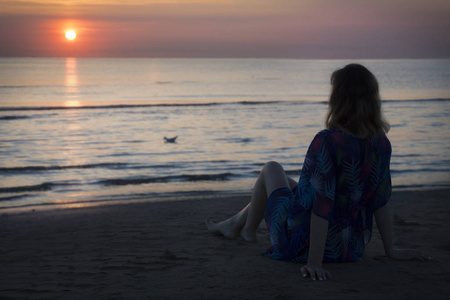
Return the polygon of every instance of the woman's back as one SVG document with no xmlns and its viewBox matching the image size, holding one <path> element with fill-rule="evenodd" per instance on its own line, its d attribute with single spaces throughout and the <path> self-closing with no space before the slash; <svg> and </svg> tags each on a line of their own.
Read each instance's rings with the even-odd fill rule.
<svg viewBox="0 0 450 300">
<path fill-rule="evenodd" d="M 372 215 L 375 210 L 386 204 L 390 197 L 391 185 L 389 166 L 391 151 L 390 142 L 384 134 L 372 139 L 363 139 L 339 130 L 328 130 L 320 131 L 313 140 L 306 156 L 299 183 L 297 192 L 299 204 L 304 208 L 313 212 L 320 217 L 327 219 L 330 223 L 328 237 L 335 237 L 327 240 L 325 255 L 326 260 L 338 261 L 357 260 L 361 258 L 364 247 L 370 239 L 372 226 Z M 303 210 L 299 207 L 298 213 Z"/>
</svg>

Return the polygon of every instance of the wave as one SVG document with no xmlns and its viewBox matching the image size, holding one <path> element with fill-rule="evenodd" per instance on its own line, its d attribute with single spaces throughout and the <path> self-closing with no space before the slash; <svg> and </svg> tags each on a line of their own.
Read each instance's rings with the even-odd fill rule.
<svg viewBox="0 0 450 300">
<path fill-rule="evenodd" d="M 435 168 L 428 168 L 410 169 L 391 169 L 391 174 L 414 173 L 428 173 L 443 172 L 450 173 L 450 168 L 443 168 L 438 166 Z"/>
<path fill-rule="evenodd" d="M 29 84 L 31 85 L 2 85 L 1 84 L 0 89 L 25 89 L 29 88 L 44 87 L 59 87 L 55 85 L 35 85 Z"/>
<path fill-rule="evenodd" d="M 279 103 L 288 101 L 239 101 L 237 102 L 216 102 L 194 103 L 168 103 L 146 104 L 128 104 L 106 105 L 92 105 L 71 107 L 67 106 L 56 106 L 18 107 L 0 107 L 0 111 L 33 111 L 56 110 L 77 110 L 84 109 L 82 110 L 105 109 L 114 109 L 135 108 L 158 107 L 205 107 L 210 106 L 231 105 L 235 104 L 242 105 L 263 105 Z"/>
<path fill-rule="evenodd" d="M 29 111 L 76 110 L 112 109 L 136 108 L 159 107 L 202 107 L 215 106 L 238 105 L 270 105 L 283 103 L 287 103 L 296 105 L 303 104 L 314 104 L 325 105 L 329 103 L 326 101 L 316 101 L 294 100 L 293 101 L 279 100 L 281 101 L 273 100 L 267 101 L 252 101 L 218 102 L 214 102 L 196 103 L 192 102 L 186 103 L 167 103 L 145 104 L 128 104 L 106 105 L 91 105 L 71 107 L 63 106 L 44 106 L 4 107 L 0 107 L 0 111 Z M 382 100 L 386 103 L 405 103 L 412 102 L 416 103 L 423 102 L 449 102 L 450 98 L 436 98 L 434 99 L 420 99 L 398 100 Z M 13 119 L 28 118 L 28 116 L 4 116 L 5 120 Z"/>
<path fill-rule="evenodd" d="M 238 143 L 247 144 L 253 142 L 253 139 L 251 138 L 217 138 L 213 140 L 219 141 L 223 141 L 233 143 Z"/>
<path fill-rule="evenodd" d="M 0 197 L 0 202 L 5 201 L 10 201 L 19 200 L 26 197 L 31 196 L 28 194 L 19 194 L 21 195 L 8 196 L 4 197 Z M 1 210 L 1 206 L 0 208 Z"/>
<path fill-rule="evenodd" d="M 46 182 L 41 184 L 28 186 L 9 187 L 5 188 L 0 188 L 0 193 L 14 193 L 33 192 L 42 192 L 51 190 L 54 184 Z"/>
<path fill-rule="evenodd" d="M 20 173 L 18 174 L 27 173 L 53 171 L 76 169 L 93 169 L 100 168 L 104 169 L 123 170 L 157 169 L 175 169 L 183 167 L 178 163 L 168 164 L 162 164 L 148 165 L 144 164 L 122 163 L 99 163 L 97 164 L 71 165 L 62 166 L 58 165 L 48 166 L 35 166 L 13 167 L 0 167 L 0 173 Z M 215 160 L 217 161 L 210 161 L 210 163 L 226 163 L 227 161 Z M 191 163 L 201 163 L 195 161 Z M 197 176 L 195 175 L 185 175 L 188 176 Z M 205 176 L 203 175 L 197 175 L 200 176 Z"/>
<path fill-rule="evenodd" d="M 126 178 L 108 179 L 99 181 L 96 183 L 110 186 L 135 185 L 154 183 L 179 182 L 205 181 L 224 181 L 228 180 L 233 176 L 237 176 L 236 174 L 228 173 L 222 173 L 218 174 L 210 174 L 188 175 L 177 175 L 173 176 L 153 177 L 144 177 Z"/>
<path fill-rule="evenodd" d="M 239 175 L 230 173 L 220 173 L 218 174 L 209 174 L 187 175 L 181 175 L 157 177 L 145 177 L 123 178 L 107 179 L 98 181 L 90 184 L 96 184 L 110 186 L 139 185 L 144 184 L 156 183 L 179 182 L 215 181 L 225 181 L 230 180 L 231 177 L 239 177 Z M 67 181 L 68 182 L 45 182 L 40 184 L 23 186 L 9 187 L 0 188 L 0 194 L 8 194 L 32 192 L 44 192 L 49 191 L 58 186 L 71 186 L 79 184 L 79 183 Z"/>
<path fill-rule="evenodd" d="M 383 100 L 383 102 L 388 103 L 408 103 L 414 102 L 412 103 L 429 102 L 450 102 L 450 98 L 432 98 L 428 99 L 414 99 L 398 100 L 392 99 L 394 100 Z"/>
<path fill-rule="evenodd" d="M 12 116 L 0 116 L 0 121 L 6 121 L 15 120 L 28 119 L 32 117 L 29 116 L 14 115 Z"/>
<path fill-rule="evenodd" d="M 15 172 L 13 173 L 28 172 L 49 171 L 56 170 L 79 169 L 105 168 L 117 169 L 118 168 L 124 168 L 130 164 L 124 163 L 100 163 L 98 164 L 73 165 L 65 166 L 58 166 L 60 165 L 52 166 L 36 166 L 14 167 L 10 167 L 0 168 L 0 173 L 2 172 L 6 173 L 7 172 Z"/>
<path fill-rule="evenodd" d="M 450 188 L 450 184 L 446 183 L 437 183 L 433 184 L 429 183 L 431 184 L 420 184 L 400 185 L 395 185 L 393 186 L 393 190 L 405 190 L 424 189 L 446 189 Z"/>
</svg>

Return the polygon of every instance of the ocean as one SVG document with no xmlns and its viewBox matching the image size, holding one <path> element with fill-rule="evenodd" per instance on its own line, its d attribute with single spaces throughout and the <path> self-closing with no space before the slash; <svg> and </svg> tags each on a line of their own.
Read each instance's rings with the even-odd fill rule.
<svg viewBox="0 0 450 300">
<path fill-rule="evenodd" d="M 450 60 L 357 60 L 225 59 L 23 58 L 0 58 L 0 212 L 24 209 L 76 207 L 111 203 L 189 197 L 203 195 L 249 192 L 261 168 L 267 160 L 276 160 L 283 165 L 290 176 L 298 180 L 307 148 L 316 133 L 323 129 L 332 72 L 350 62 L 361 63 L 370 69 L 379 80 L 384 112 L 392 127 L 388 135 L 393 147 L 391 170 L 394 189 L 437 188 L 450 186 Z M 166 143 L 163 137 L 176 137 L 176 143 Z"/>
</svg>

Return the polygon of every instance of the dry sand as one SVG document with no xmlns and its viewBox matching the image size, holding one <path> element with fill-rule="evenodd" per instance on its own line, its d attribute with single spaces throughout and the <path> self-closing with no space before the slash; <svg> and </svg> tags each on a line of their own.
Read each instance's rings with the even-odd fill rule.
<svg viewBox="0 0 450 300">
<path fill-rule="evenodd" d="M 333 280 L 315 282 L 301 277 L 299 264 L 276 261 L 260 255 L 269 246 L 268 233 L 261 224 L 258 243 L 246 243 L 242 239 L 230 240 L 212 235 L 205 230 L 204 219 L 208 217 L 219 220 L 230 216 L 248 202 L 248 195 L 241 195 L 228 199 L 215 196 L 208 197 L 200 196 L 195 200 L 113 205 L 85 208 L 28 212 L 16 214 L 3 212 L 0 216 L 0 299 L 207 299 L 436 299 L 450 299 L 450 204 L 449 190 L 395 192 L 390 203 L 397 245 L 420 248 L 434 258 L 430 262 L 409 261 L 393 261 L 385 258 L 380 238 L 376 230 L 361 262 L 324 265 L 334 276 Z"/>
</svg>

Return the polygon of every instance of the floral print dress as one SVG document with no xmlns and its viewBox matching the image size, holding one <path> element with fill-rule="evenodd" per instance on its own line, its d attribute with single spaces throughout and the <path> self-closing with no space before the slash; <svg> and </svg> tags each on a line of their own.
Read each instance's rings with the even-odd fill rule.
<svg viewBox="0 0 450 300">
<path fill-rule="evenodd" d="M 373 139 L 364 139 L 336 130 L 327 129 L 319 132 L 313 140 L 307 152 L 298 185 L 295 189 L 282 188 L 273 192 L 269 197 L 265 213 L 265 220 L 270 233 L 270 237 L 272 245 L 264 254 L 275 259 L 305 263 L 308 259 L 311 212 L 329 221 L 328 231 L 323 262 L 338 262 L 357 261 L 362 258 L 364 248 L 371 238 L 373 213 L 388 202 L 391 194 L 390 160 L 391 154 L 391 145 L 385 134 Z"/>
</svg>

